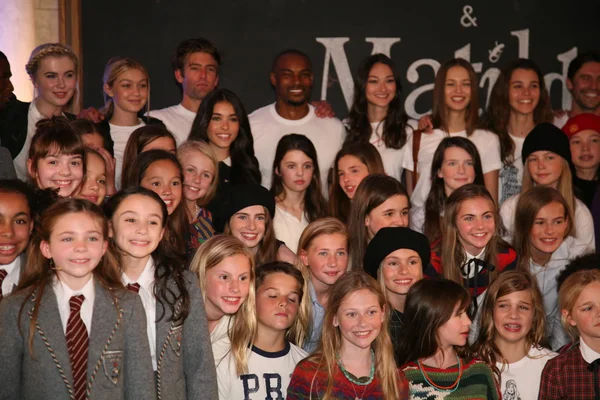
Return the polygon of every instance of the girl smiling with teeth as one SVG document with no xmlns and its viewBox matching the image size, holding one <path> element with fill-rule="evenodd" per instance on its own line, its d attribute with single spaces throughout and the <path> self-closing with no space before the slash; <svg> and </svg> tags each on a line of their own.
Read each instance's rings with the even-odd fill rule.
<svg viewBox="0 0 600 400">
<path fill-rule="evenodd" d="M 432 264 L 438 274 L 467 287 L 473 299 L 473 306 L 472 313 L 477 312 L 477 306 L 483 299 L 482 295 L 488 287 L 502 271 L 516 268 L 517 257 L 518 253 L 503 240 L 501 234 L 503 228 L 496 205 L 488 191 L 482 186 L 471 184 L 456 189 L 446 200 L 442 225 L 442 240 L 434 246 L 434 254 L 432 258 Z"/>
<path fill-rule="evenodd" d="M 537 124 L 544 122 L 552 122 L 554 117 L 552 111 L 550 99 L 541 70 L 534 62 L 528 59 L 517 59 L 503 69 L 492 90 L 487 111 L 483 118 L 485 126 L 499 137 L 503 165 L 499 175 L 499 201 L 500 205 L 508 198 L 520 192 L 522 184 L 524 161 L 521 156 L 521 152 L 525 138 Z"/>
<path fill-rule="evenodd" d="M 182 187 L 183 175 L 181 166 L 175 155 L 164 150 L 149 150 L 139 154 L 129 171 L 124 171 L 123 189 L 140 186 L 155 192 L 162 199 L 168 210 L 167 226 L 165 232 L 165 237 L 184 260 L 189 260 L 193 255 L 190 249 L 189 242 L 190 233 L 182 200 Z"/>
<path fill-rule="evenodd" d="M 548 360 L 556 356 L 557 354 L 540 346 L 545 334 L 545 321 L 542 295 L 534 278 L 524 271 L 511 271 L 502 274 L 490 286 L 482 306 L 480 334 L 474 346 L 475 353 L 491 366 L 498 379 L 502 382 L 503 398 L 508 399 L 537 400 L 542 371 Z M 513 390 L 515 395 L 511 397 Z"/>
<path fill-rule="evenodd" d="M 514 241 L 516 249 L 520 257 L 518 265 L 518 269 L 527 271 L 533 274 L 542 292 L 547 323 L 545 335 L 549 338 L 551 349 L 556 350 L 570 341 L 561 325 L 558 303 L 557 283 L 556 278 L 560 271 L 574 258 L 590 251 L 589 245 L 571 236 L 573 224 L 568 204 L 558 191 L 547 187 L 535 187 L 522 194 L 518 201 L 515 216 L 515 232 Z"/>
<path fill-rule="evenodd" d="M 28 173 L 35 185 L 40 189 L 54 188 L 60 197 L 70 197 L 80 188 L 85 172 L 85 151 L 83 143 L 79 137 L 73 130 L 66 119 L 59 117 L 39 121 L 36 127 L 36 133 L 32 139 L 27 164 Z"/>
</svg>

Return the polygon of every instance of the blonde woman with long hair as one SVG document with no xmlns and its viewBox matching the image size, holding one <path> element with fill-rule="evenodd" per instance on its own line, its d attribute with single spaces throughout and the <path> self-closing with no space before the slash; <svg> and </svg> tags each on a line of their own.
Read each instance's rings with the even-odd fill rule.
<svg viewBox="0 0 600 400">
<path fill-rule="evenodd" d="M 323 326 L 321 340 L 315 353 L 299 363 L 294 371 L 288 389 L 287 400 L 308 399 L 330 400 L 343 398 L 396 400 L 408 398 L 408 384 L 401 378 L 394 359 L 392 345 L 388 330 L 389 318 L 385 297 L 374 279 L 360 271 L 353 271 L 343 276 L 333 285 Z"/>
<path fill-rule="evenodd" d="M 257 322 L 255 311 L 255 291 L 254 287 L 255 273 L 254 258 L 250 251 L 236 238 L 228 235 L 217 235 L 208 240 L 199 248 L 190 264 L 190 270 L 198 276 L 200 288 L 203 296 L 216 366 L 230 353 L 234 359 L 237 374 L 247 372 L 248 353 L 247 349 L 255 337 Z"/>
<path fill-rule="evenodd" d="M 72 120 L 75 116 L 66 112 L 77 96 L 77 79 L 79 71 L 78 58 L 69 46 L 59 43 L 48 43 L 38 46 L 33 50 L 25 67 L 27 73 L 35 89 L 34 98 L 30 104 L 17 101 L 10 105 L 14 116 L 9 120 L 0 119 L 0 132 L 7 133 L 2 135 L 2 146 L 8 148 L 14 161 L 15 170 L 18 178 L 25 181 L 28 177 L 27 162 L 31 140 L 36 131 L 36 124 L 39 120 L 56 116 L 64 116 Z"/>
<path fill-rule="evenodd" d="M 130 58 L 124 57 L 113 57 L 108 61 L 103 74 L 103 92 L 105 104 L 101 111 L 106 116 L 98 125 L 103 136 L 106 149 L 116 158 L 115 181 L 118 190 L 121 185 L 121 176 L 125 149 L 130 135 L 137 129 L 148 124 L 157 124 L 164 128 L 162 121 L 149 117 L 137 115 L 145 109 L 150 110 L 150 81 L 148 72 L 142 64 Z"/>
<path fill-rule="evenodd" d="M 332 285 L 348 270 L 348 234 L 345 225 L 336 218 L 323 218 L 310 223 L 303 232 L 300 238 L 298 246 L 298 255 L 296 266 L 302 272 L 307 283 L 308 314 L 309 325 L 308 332 L 303 348 L 310 353 L 316 349 L 318 343 Z"/>
</svg>

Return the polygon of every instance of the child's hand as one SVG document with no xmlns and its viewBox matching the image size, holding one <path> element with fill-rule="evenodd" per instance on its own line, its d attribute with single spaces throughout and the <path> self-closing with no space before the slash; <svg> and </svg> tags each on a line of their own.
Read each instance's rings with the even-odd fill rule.
<svg viewBox="0 0 600 400">
<path fill-rule="evenodd" d="M 421 117 L 418 122 L 418 129 L 425 133 L 430 134 L 432 133 L 433 129 L 433 127 L 431 115 L 426 115 L 422 117 Z"/>
<path fill-rule="evenodd" d="M 105 115 L 103 114 L 98 110 L 93 107 L 88 107 L 87 109 L 83 109 L 77 116 L 77 118 L 86 119 L 91 121 L 95 123 L 99 123 L 105 119 Z"/>
<path fill-rule="evenodd" d="M 315 113 L 318 118 L 331 118 L 335 117 L 335 114 L 331 105 L 327 101 L 323 100 L 321 101 L 314 101 L 310 103 L 315 107 Z"/>
</svg>

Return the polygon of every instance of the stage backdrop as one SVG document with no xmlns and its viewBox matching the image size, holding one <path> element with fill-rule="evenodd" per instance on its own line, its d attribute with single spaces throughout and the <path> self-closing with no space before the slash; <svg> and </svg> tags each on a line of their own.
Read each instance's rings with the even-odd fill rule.
<svg viewBox="0 0 600 400">
<path fill-rule="evenodd" d="M 82 2 L 84 89 L 84 106 L 102 106 L 102 71 L 107 60 L 114 55 L 129 56 L 141 62 L 148 68 L 151 78 L 151 106 L 156 109 L 179 103 L 181 96 L 170 65 L 171 53 L 181 39 L 200 36 L 212 40 L 224 56 L 219 87 L 231 89 L 240 96 L 249 112 L 274 100 L 268 77 L 273 57 L 286 48 L 300 48 L 311 57 L 315 73 L 313 99 L 325 99 L 332 104 L 338 116 L 344 117 L 352 100 L 353 87 L 352 78 L 362 58 L 374 52 L 386 53 L 396 62 L 402 78 L 406 111 L 414 118 L 430 111 L 434 75 L 442 62 L 456 56 L 469 60 L 478 73 L 482 97 L 485 103 L 501 68 L 516 57 L 531 58 L 539 64 L 550 87 L 554 108 L 570 108 L 570 97 L 564 86 L 568 64 L 579 52 L 600 48 L 600 0 L 444 0 L 407 1 L 403 0 L 254 0 L 104 0 Z"/>
</svg>

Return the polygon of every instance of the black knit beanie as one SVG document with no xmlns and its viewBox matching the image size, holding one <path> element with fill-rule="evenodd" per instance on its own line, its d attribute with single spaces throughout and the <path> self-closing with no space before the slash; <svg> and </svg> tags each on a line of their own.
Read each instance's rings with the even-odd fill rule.
<svg viewBox="0 0 600 400">
<path fill-rule="evenodd" d="M 222 232 L 226 224 L 233 215 L 244 208 L 256 205 L 264 206 L 273 220 L 275 213 L 275 203 L 274 198 L 270 191 L 262 186 L 257 184 L 241 184 L 239 185 L 225 186 L 224 188 L 226 191 L 221 198 L 221 204 L 214 205 L 213 214 L 213 226 L 217 232 Z"/>
<path fill-rule="evenodd" d="M 423 270 L 430 263 L 430 247 L 428 239 L 422 234 L 405 227 L 387 227 L 379 230 L 368 245 L 364 258 L 364 264 L 363 268 L 366 273 L 377 279 L 377 272 L 382 261 L 391 253 L 400 249 L 411 249 L 418 253 L 422 262 Z"/>
<path fill-rule="evenodd" d="M 571 167 L 572 165 L 572 161 L 571 157 L 570 144 L 568 137 L 557 127 L 551 123 L 544 122 L 537 125 L 527 136 L 524 141 L 522 151 L 522 158 L 524 165 L 528 156 L 537 151 L 550 151 L 560 156 L 568 162 Z"/>
</svg>

